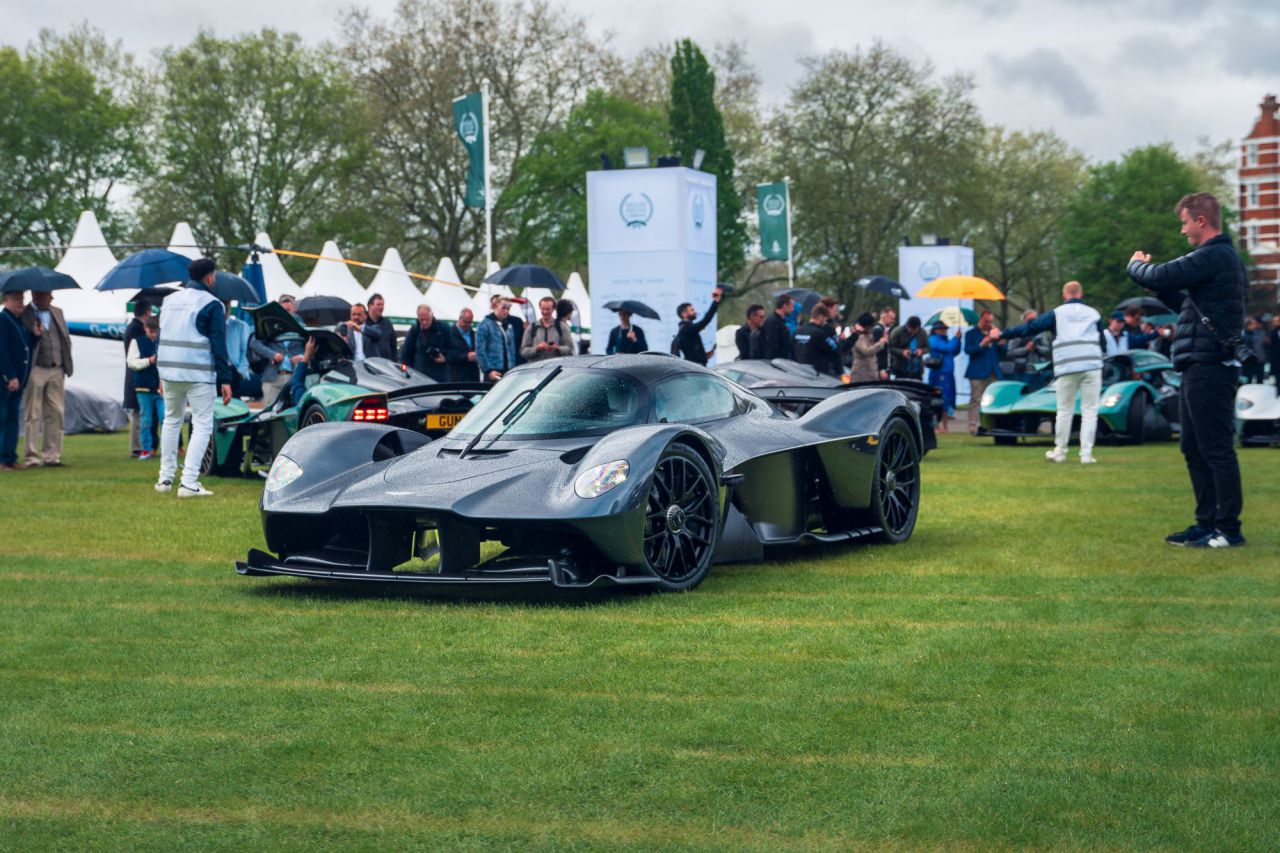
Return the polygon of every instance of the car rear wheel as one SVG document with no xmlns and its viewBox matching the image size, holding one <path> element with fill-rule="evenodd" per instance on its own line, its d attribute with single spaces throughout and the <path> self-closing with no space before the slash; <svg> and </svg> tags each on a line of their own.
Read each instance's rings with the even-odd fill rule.
<svg viewBox="0 0 1280 853">
<path fill-rule="evenodd" d="M 712 561 L 719 534 L 718 493 L 711 470 L 699 454 L 683 444 L 674 444 L 666 450 L 655 468 L 646 504 L 643 550 L 646 566 L 658 578 L 662 589 L 668 591 L 690 591 L 704 580 Z"/>
<path fill-rule="evenodd" d="M 316 424 L 326 423 L 328 419 L 322 407 L 312 403 L 304 412 L 299 422 L 299 429 Z"/>
<path fill-rule="evenodd" d="M 881 433 L 874 474 L 872 501 L 868 511 L 872 523 L 882 529 L 879 540 L 893 544 L 904 542 L 911 536 L 918 516 L 920 489 L 920 455 L 910 426 L 900 416 L 889 419 Z"/>
</svg>

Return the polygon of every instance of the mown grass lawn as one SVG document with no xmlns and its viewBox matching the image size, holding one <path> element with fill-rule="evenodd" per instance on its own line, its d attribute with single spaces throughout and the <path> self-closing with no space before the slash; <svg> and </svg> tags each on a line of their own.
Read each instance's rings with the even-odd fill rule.
<svg viewBox="0 0 1280 853">
<path fill-rule="evenodd" d="M 1280 451 L 1244 451 L 1247 549 L 1207 553 L 1168 548 L 1160 538 L 1190 521 L 1190 492 L 1175 444 L 1101 449 L 1099 466 L 1046 465 L 1042 446 L 999 448 L 954 435 L 925 464 L 923 509 L 915 537 L 905 546 L 815 549 L 764 564 L 722 567 L 694 594 L 626 597 L 586 604 L 464 603 L 236 576 L 231 563 L 259 541 L 258 483 L 209 480 L 214 499 L 182 502 L 153 493 L 154 465 L 129 461 L 124 436 L 69 437 L 66 469 L 0 474 L 0 848 L 534 847 L 631 848 L 1067 847 L 1280 849 Z"/>
</svg>

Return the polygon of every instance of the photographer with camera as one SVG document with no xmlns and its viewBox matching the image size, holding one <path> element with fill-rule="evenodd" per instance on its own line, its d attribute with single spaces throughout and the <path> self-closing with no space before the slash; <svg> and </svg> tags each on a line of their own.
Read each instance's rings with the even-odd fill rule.
<svg viewBox="0 0 1280 853">
<path fill-rule="evenodd" d="M 1150 254 L 1136 250 L 1128 264 L 1128 274 L 1134 282 L 1150 290 L 1179 315 L 1170 349 L 1174 368 L 1181 373 L 1180 400 L 1181 447 L 1189 471 L 1196 504 L 1194 524 L 1165 538 L 1171 544 L 1188 547 L 1235 547 L 1246 543 L 1239 524 L 1243 502 L 1239 467 L 1234 448 L 1234 399 L 1242 364 L 1250 363 L 1252 355 L 1242 341 L 1247 273 L 1230 237 L 1222 233 L 1219 201 L 1208 192 L 1184 196 L 1174 208 L 1181 221 L 1181 232 L 1195 249 L 1184 256 L 1162 264 L 1152 264 Z"/>
<path fill-rule="evenodd" d="M 894 328 L 889 337 L 890 369 L 893 377 L 919 380 L 923 379 L 924 357 L 929 351 L 928 337 L 918 316 L 910 316 L 904 325 Z"/>
<path fill-rule="evenodd" d="M 879 354 L 889 344 L 882 327 L 876 325 L 874 316 L 868 312 L 862 314 L 854 325 L 851 336 L 843 344 L 843 350 L 853 349 L 853 357 L 849 375 L 851 383 L 876 381 L 881 378 L 878 363 Z"/>
<path fill-rule="evenodd" d="M 434 315 L 430 306 L 424 304 L 417 307 L 417 321 L 406 334 L 400 356 L 401 364 L 425 374 L 438 382 L 447 382 L 449 371 L 446 354 L 450 346 L 448 330 L 434 320 Z"/>
</svg>

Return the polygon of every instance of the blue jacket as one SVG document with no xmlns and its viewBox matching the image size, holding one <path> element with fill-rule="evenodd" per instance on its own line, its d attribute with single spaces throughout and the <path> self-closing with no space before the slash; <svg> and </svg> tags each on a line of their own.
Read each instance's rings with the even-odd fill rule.
<svg viewBox="0 0 1280 853">
<path fill-rule="evenodd" d="M 983 347 L 980 343 L 986 335 L 979 328 L 972 328 L 964 335 L 964 350 L 970 360 L 965 374 L 966 378 L 979 380 L 991 378 L 998 379 L 1004 378 L 999 363 L 1008 348 L 999 342 Z"/>
<path fill-rule="evenodd" d="M 507 350 L 506 370 L 517 366 L 518 342 L 515 338 L 515 323 L 509 323 L 505 336 L 495 316 L 491 313 L 478 326 L 476 336 L 476 351 L 482 374 L 486 376 L 491 370 L 504 371 L 503 353 L 504 343 Z"/>
<path fill-rule="evenodd" d="M 954 369 L 954 357 L 960 353 L 962 343 L 959 337 L 951 337 L 935 334 L 930 335 L 929 339 L 930 355 L 941 358 L 941 364 L 934 370 L 939 370 L 945 373 L 952 373 Z"/>
<path fill-rule="evenodd" d="M 34 340 L 19 318 L 5 309 L 0 308 L 0 334 L 0 379 L 6 387 L 10 380 L 17 378 L 21 386 L 25 386 L 29 373 L 30 361 Z"/>
</svg>

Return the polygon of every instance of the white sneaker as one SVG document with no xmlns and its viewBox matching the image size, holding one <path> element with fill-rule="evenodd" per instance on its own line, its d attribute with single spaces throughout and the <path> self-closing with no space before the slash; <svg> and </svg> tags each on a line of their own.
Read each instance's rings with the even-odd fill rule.
<svg viewBox="0 0 1280 853">
<path fill-rule="evenodd" d="M 208 490 L 201 484 L 197 483 L 195 487 L 191 488 L 184 485 L 180 485 L 177 493 L 179 498 L 212 496 L 214 493 Z"/>
<path fill-rule="evenodd" d="M 1098 460 L 1091 455 L 1086 456 L 1081 456 L 1080 461 L 1081 464 L 1096 464 Z"/>
<path fill-rule="evenodd" d="M 1054 449 L 1045 453 L 1045 458 L 1049 461 L 1056 463 L 1064 463 L 1067 457 L 1067 453 Z"/>
<path fill-rule="evenodd" d="M 155 491 L 162 494 L 168 493 L 172 490 L 173 484 L 172 480 L 163 480 L 155 483 Z"/>
</svg>

